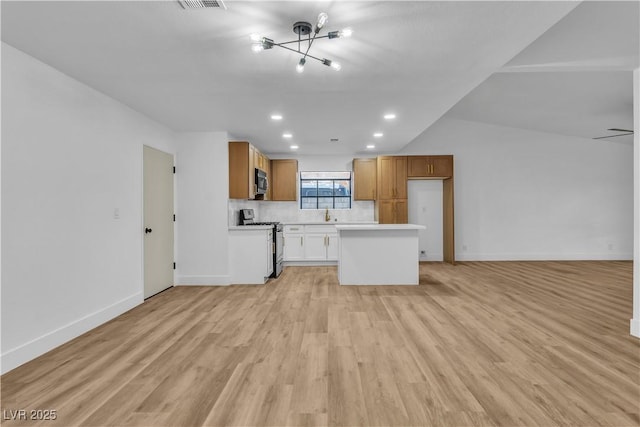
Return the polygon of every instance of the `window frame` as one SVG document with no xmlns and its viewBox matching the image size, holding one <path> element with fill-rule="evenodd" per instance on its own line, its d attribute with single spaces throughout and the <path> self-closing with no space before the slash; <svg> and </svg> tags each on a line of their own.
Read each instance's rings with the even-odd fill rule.
<svg viewBox="0 0 640 427">
<path fill-rule="evenodd" d="M 300 171 L 298 178 L 298 182 L 300 198 L 299 207 L 300 210 L 320 210 L 329 209 L 350 210 L 353 206 L 353 195 L 352 191 L 353 185 L 353 171 L 340 171 L 316 172 L 317 173 L 322 173 L 349 174 L 348 178 L 342 177 L 311 177 L 313 178 L 304 177 L 304 174 L 313 174 L 315 171 Z M 316 184 L 316 190 L 315 195 L 311 196 L 303 194 L 303 182 L 313 182 L 314 180 Z M 348 195 L 336 195 L 335 192 L 337 182 L 343 182 L 347 180 L 349 184 L 348 191 Z M 319 183 L 323 181 L 331 181 L 331 195 L 321 195 Z M 319 207 L 320 199 L 327 199 L 331 198 L 331 207 Z M 336 199 L 340 200 L 344 200 L 348 199 L 348 207 L 336 207 Z M 315 207 L 304 207 L 303 202 L 306 198 L 307 202 L 310 199 L 315 199 Z"/>
</svg>

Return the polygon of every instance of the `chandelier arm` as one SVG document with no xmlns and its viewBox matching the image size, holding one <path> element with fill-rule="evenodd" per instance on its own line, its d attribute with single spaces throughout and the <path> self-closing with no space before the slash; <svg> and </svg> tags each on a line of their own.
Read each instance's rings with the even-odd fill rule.
<svg viewBox="0 0 640 427">
<path fill-rule="evenodd" d="M 282 46 L 279 44 L 274 44 L 274 46 L 278 46 L 282 48 L 286 49 L 299 54 L 305 56 L 301 51 L 298 51 L 294 49 L 290 48 L 286 46 Z M 324 61 L 320 58 L 313 56 L 309 54 L 306 54 L 306 58 L 307 57 L 314 59 L 318 61 L 322 62 Z"/>
<path fill-rule="evenodd" d="M 290 40 L 292 41 L 288 41 L 279 43 L 275 43 L 273 44 L 277 46 L 294 43 L 298 43 L 298 40 Z M 322 36 L 316 37 L 316 39 L 327 38 L 328 38 L 328 35 L 324 35 L 326 36 Z"/>
<path fill-rule="evenodd" d="M 308 53 L 312 45 L 316 38 L 317 33 L 314 33 L 313 38 L 310 39 L 309 44 L 306 51 L 303 56 L 303 58 L 306 58 L 308 56 L 312 57 L 308 54 Z M 319 58 L 314 58 L 317 59 Z"/>
</svg>

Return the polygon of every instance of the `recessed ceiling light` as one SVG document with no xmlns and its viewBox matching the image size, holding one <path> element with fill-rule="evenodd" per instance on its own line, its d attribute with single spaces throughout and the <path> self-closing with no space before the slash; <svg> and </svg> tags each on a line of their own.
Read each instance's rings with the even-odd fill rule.
<svg viewBox="0 0 640 427">
<path fill-rule="evenodd" d="M 368 149 L 374 149 L 375 147 L 375 145 L 371 144 L 370 144 L 365 147 Z"/>
<path fill-rule="evenodd" d="M 282 136 L 285 138 L 292 138 L 292 134 L 290 133 L 284 133 Z"/>
<path fill-rule="evenodd" d="M 391 120 L 396 118 L 396 115 L 392 113 L 388 113 L 390 114 L 386 114 L 382 117 L 387 120 Z"/>
<path fill-rule="evenodd" d="M 297 145 L 292 145 L 289 147 L 293 150 L 295 150 L 299 148 L 299 146 Z"/>
<path fill-rule="evenodd" d="M 279 114 L 273 114 L 272 116 L 271 114 L 271 119 L 274 120 L 282 120 L 283 116 Z"/>
<path fill-rule="evenodd" d="M 372 135 L 377 138 L 379 138 L 383 136 L 383 133 L 379 132 L 375 133 Z"/>
</svg>

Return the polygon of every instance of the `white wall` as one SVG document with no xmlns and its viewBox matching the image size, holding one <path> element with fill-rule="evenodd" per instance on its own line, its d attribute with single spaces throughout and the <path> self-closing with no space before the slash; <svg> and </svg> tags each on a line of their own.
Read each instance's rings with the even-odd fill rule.
<svg viewBox="0 0 640 427">
<path fill-rule="evenodd" d="M 116 101 L 4 43 L 2 47 L 2 226 L 2 373 L 7 371 L 132 308 L 143 301 L 142 164 L 142 144 L 174 153 L 173 132 Z M 114 219 L 114 208 L 120 209 L 120 219 Z"/>
<path fill-rule="evenodd" d="M 622 259 L 631 259 L 633 251 L 632 229 L 633 225 L 633 147 L 613 140 L 595 140 L 557 135 L 451 119 L 442 119 L 403 150 L 404 154 L 454 154 L 456 255 L 457 260 Z"/>
<path fill-rule="evenodd" d="M 419 259 L 422 261 L 443 261 L 443 180 L 409 180 L 407 192 L 408 194 L 408 222 L 412 224 L 424 225 L 427 228 L 418 231 L 419 248 L 420 252 Z"/>
<path fill-rule="evenodd" d="M 196 133 L 181 133 L 176 136 L 177 150 L 177 203 L 178 207 L 176 225 L 179 237 L 177 243 L 178 254 L 176 285 L 228 285 L 230 281 L 228 259 L 228 138 L 227 132 L 198 132 Z"/>
<path fill-rule="evenodd" d="M 634 238 L 633 291 L 633 319 L 631 319 L 631 334 L 640 338 L 640 68 L 634 71 L 634 128 L 635 132 L 634 137 L 634 181 L 634 230 L 633 234 Z"/>
</svg>

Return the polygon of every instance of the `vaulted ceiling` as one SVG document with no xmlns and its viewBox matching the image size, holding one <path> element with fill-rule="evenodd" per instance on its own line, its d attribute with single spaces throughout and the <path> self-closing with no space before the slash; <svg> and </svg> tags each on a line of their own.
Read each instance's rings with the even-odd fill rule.
<svg viewBox="0 0 640 427">
<path fill-rule="evenodd" d="M 587 127 L 586 121 L 558 113 L 580 105 L 579 115 L 590 113 L 585 96 L 569 99 L 588 90 L 599 102 L 604 123 L 610 127 L 627 127 L 630 69 L 638 64 L 638 16 L 631 13 L 637 2 L 599 4 L 554 1 L 510 2 L 292 1 L 286 2 L 226 0 L 227 9 L 184 10 L 174 1 L 2 2 L 2 40 L 177 131 L 227 130 L 233 138 L 250 140 L 266 153 L 286 153 L 293 142 L 302 154 L 357 154 L 370 142 L 377 146 L 371 153 L 398 151 L 444 115 L 525 127 L 531 121 L 554 132 L 595 136 L 602 125 Z M 320 11 L 329 13 L 328 30 L 352 27 L 353 38 L 317 41 L 309 53 L 341 62 L 342 70 L 337 72 L 317 62 L 308 62 L 304 74 L 295 73 L 298 55 L 278 48 L 258 53 L 251 52 L 249 34 L 258 32 L 277 41 L 293 40 L 292 24 L 301 20 L 313 22 Z M 557 111 L 549 111 L 541 100 L 557 97 L 564 89 L 569 91 L 566 102 L 552 101 Z M 577 80 L 568 77 L 570 68 L 583 70 L 587 67 L 594 72 Z M 381 117 L 391 111 L 398 117 L 388 122 Z M 275 112 L 285 116 L 277 123 L 269 118 Z M 284 140 L 282 133 L 290 132 L 294 137 Z M 382 138 L 373 138 L 373 132 L 383 132 Z"/>
</svg>

